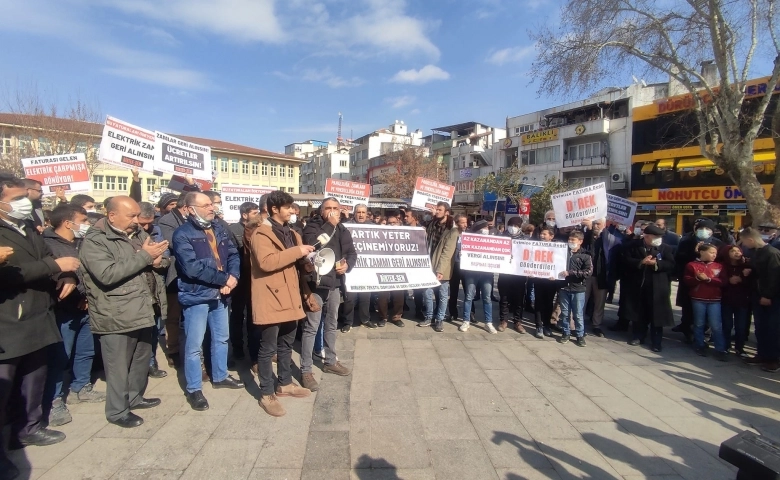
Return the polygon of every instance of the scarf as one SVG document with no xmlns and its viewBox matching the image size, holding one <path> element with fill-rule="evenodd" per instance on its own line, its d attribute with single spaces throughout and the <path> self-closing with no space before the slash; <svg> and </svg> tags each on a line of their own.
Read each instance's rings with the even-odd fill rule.
<svg viewBox="0 0 780 480">
<path fill-rule="evenodd" d="M 296 246 L 295 240 L 293 236 L 290 228 L 288 223 L 282 224 L 279 223 L 272 218 L 268 217 L 273 232 L 286 248 L 290 248 Z"/>
</svg>

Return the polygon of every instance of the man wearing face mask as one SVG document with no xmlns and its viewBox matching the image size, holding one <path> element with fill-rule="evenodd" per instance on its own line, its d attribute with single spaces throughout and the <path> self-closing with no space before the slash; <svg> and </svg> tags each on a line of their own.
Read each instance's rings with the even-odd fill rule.
<svg viewBox="0 0 780 480">
<path fill-rule="evenodd" d="M 228 374 L 227 367 L 229 328 L 227 297 L 237 285 L 240 274 L 240 258 L 237 248 L 230 238 L 228 230 L 215 221 L 216 215 L 215 208 L 207 194 L 191 192 L 185 196 L 185 203 L 189 211 L 188 221 L 174 232 L 172 247 L 178 272 L 179 298 L 184 319 L 185 349 L 183 361 L 185 370 L 187 400 L 194 410 L 201 411 L 208 409 L 209 405 L 202 392 L 201 349 L 206 331 L 211 330 L 211 375 L 213 388 L 243 389 L 244 384 Z"/>
<path fill-rule="evenodd" d="M 107 391 L 105 412 L 108 421 L 126 429 L 143 425 L 143 419 L 130 411 L 155 407 L 160 404 L 160 399 L 143 397 L 148 381 L 148 371 L 152 349 L 152 339 L 155 316 L 153 305 L 153 269 L 160 266 L 168 246 L 167 242 L 154 243 L 146 232 L 139 227 L 140 205 L 127 196 L 115 196 L 107 203 L 107 216 L 96 223 L 87 233 L 82 243 L 80 255 L 88 302 L 91 329 L 99 338 L 106 377 Z"/>
<path fill-rule="evenodd" d="M 518 333 L 525 334 L 526 332 L 522 324 L 522 319 L 524 307 L 524 302 L 526 294 L 527 277 L 515 275 L 503 274 L 499 274 L 498 279 L 499 300 L 500 312 L 500 323 L 497 329 L 500 332 L 506 331 L 509 319 L 513 320 L 515 329 Z M 504 235 L 516 240 L 528 239 L 528 237 L 522 233 L 522 217 L 513 217 L 508 220 L 508 225 Z"/>
<path fill-rule="evenodd" d="M 780 248 L 780 238 L 778 238 L 778 226 L 773 223 L 769 222 L 762 222 L 758 227 L 758 231 L 760 235 L 763 242 L 770 245 L 775 248 Z"/>
<path fill-rule="evenodd" d="M 643 231 L 643 237 L 632 241 L 625 248 L 623 254 L 625 273 L 621 282 L 626 300 L 624 307 L 626 317 L 633 320 L 633 337 L 628 343 L 633 346 L 644 343 L 649 326 L 651 339 L 651 349 L 660 353 L 663 334 L 663 327 L 674 325 L 670 295 L 670 275 L 674 272 L 675 262 L 671 247 L 662 243 L 663 230 L 650 223 Z"/>
<path fill-rule="evenodd" d="M 9 175 L 0 175 L 0 245 L 11 248 L 0 268 L 0 360 L 0 425 L 11 424 L 10 447 L 16 449 L 29 445 L 50 445 L 65 440 L 65 434 L 44 427 L 45 421 L 42 415 L 42 404 L 47 374 L 47 348 L 61 340 L 55 320 L 54 307 L 56 301 L 54 278 L 62 272 L 75 272 L 79 267 L 79 259 L 71 257 L 54 258 L 30 221 L 26 221 L 33 209 L 24 182 Z M 10 478 L 18 477 L 19 471 L 6 456 L 2 441 L 0 444 L 0 470 Z M 75 290 L 76 282 L 69 278 L 68 283 L 60 279 L 60 296 L 63 300 Z M 21 413 L 12 419 L 5 417 L 9 406 Z"/>
<path fill-rule="evenodd" d="M 105 400 L 105 394 L 94 390 L 90 379 L 95 352 L 93 335 L 89 323 L 89 315 L 87 309 L 86 290 L 81 272 L 76 271 L 77 288 L 55 306 L 55 316 L 64 342 L 55 344 L 50 352 L 47 386 L 48 402 L 52 402 L 49 417 L 49 426 L 58 426 L 71 422 L 71 417 L 64 400 L 63 375 L 72 359 L 72 370 L 69 399 L 69 403 L 91 402 L 101 402 Z M 78 257 L 80 244 L 90 227 L 85 210 L 75 205 L 63 204 L 54 209 L 51 213 L 52 226 L 43 231 L 43 238 L 55 258 Z"/>
<path fill-rule="evenodd" d="M 723 242 L 713 236 L 715 224 L 711 219 L 699 219 L 695 222 L 693 232 L 683 237 L 678 245 L 675 255 L 675 265 L 674 278 L 683 279 L 684 269 L 687 264 L 697 259 L 697 245 L 706 243 L 715 245 L 719 249 L 723 246 Z M 689 344 L 693 342 L 692 330 L 693 326 L 693 312 L 689 289 L 684 282 L 679 282 L 677 292 L 676 305 L 681 307 L 681 323 L 672 329 L 672 331 L 684 334 L 685 342 Z"/>
<path fill-rule="evenodd" d="M 293 203 L 292 206 L 292 212 L 289 223 L 291 228 L 297 233 L 302 236 L 302 233 L 304 226 L 303 222 L 301 221 L 300 208 L 299 204 Z"/>
</svg>

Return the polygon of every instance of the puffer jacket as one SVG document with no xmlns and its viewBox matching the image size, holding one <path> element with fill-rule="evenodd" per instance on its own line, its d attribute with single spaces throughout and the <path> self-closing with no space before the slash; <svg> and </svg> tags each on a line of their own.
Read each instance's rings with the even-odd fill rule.
<svg viewBox="0 0 780 480">
<path fill-rule="evenodd" d="M 334 226 L 319 216 L 317 216 L 308 222 L 303 232 L 303 240 L 305 244 L 314 245 L 318 242 L 317 238 L 322 232 L 327 234 L 332 237 L 326 245 L 318 245 L 317 248 L 329 248 L 334 251 L 336 262 L 344 258 L 347 263 L 347 273 L 350 272 L 357 262 L 357 253 L 355 249 L 351 234 L 347 228 L 341 223 Z M 329 273 L 320 277 L 320 281 L 319 288 L 332 290 L 341 287 L 342 283 L 342 279 L 333 268 Z M 314 289 L 313 284 L 310 288 Z"/>
<path fill-rule="evenodd" d="M 152 270 L 153 258 L 145 251 L 136 249 L 127 235 L 116 231 L 109 226 L 107 219 L 103 218 L 90 229 L 83 240 L 80 251 L 81 270 L 86 288 L 90 319 L 90 327 L 94 334 L 114 334 L 125 333 L 153 326 L 154 322 L 153 300 L 149 288 L 146 272 Z M 144 242 L 149 236 L 145 231 L 140 230 L 135 234 L 140 242 Z"/>
<path fill-rule="evenodd" d="M 172 249 L 178 274 L 178 300 L 183 307 L 201 304 L 213 300 L 222 299 L 220 289 L 226 285 L 230 276 L 240 279 L 240 258 L 239 253 L 228 232 L 220 223 L 212 222 L 212 229 L 216 242 L 223 270 L 218 270 L 216 260 L 207 239 L 203 228 L 190 218 L 173 233 Z"/>
</svg>

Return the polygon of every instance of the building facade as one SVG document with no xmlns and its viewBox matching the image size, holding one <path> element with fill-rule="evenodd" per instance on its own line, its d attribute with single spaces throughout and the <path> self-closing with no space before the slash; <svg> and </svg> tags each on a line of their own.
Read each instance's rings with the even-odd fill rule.
<svg viewBox="0 0 780 480">
<path fill-rule="evenodd" d="M 300 193 L 323 193 L 325 188 L 326 179 L 331 178 L 343 180 L 348 180 L 351 178 L 349 165 L 349 149 L 344 146 L 340 147 L 330 145 L 307 154 L 304 158 L 306 163 L 301 164 Z"/>
<path fill-rule="evenodd" d="M 387 128 L 374 131 L 352 141 L 352 145 L 349 151 L 349 160 L 351 180 L 357 182 L 368 183 L 380 177 L 379 167 L 386 164 L 385 155 L 392 152 L 397 151 L 407 146 L 422 146 L 422 133 L 419 129 L 409 133 L 404 122 L 397 120 Z M 378 187 L 376 192 L 372 191 L 372 195 L 380 195 L 382 187 Z"/>
</svg>

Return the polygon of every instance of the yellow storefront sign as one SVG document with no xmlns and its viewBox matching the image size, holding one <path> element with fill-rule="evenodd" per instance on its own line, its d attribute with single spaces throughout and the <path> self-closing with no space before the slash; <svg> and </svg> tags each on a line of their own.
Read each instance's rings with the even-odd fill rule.
<svg viewBox="0 0 780 480">
<path fill-rule="evenodd" d="M 558 140 L 559 128 L 552 128 L 544 130 L 526 133 L 521 138 L 521 145 L 525 145 L 544 142 Z"/>
<path fill-rule="evenodd" d="M 632 200 L 642 203 L 655 202 L 717 202 L 744 201 L 745 199 L 738 187 L 732 186 L 713 186 L 709 187 L 699 187 L 656 189 L 651 190 L 649 196 L 641 195 L 645 192 L 635 191 Z M 762 185 L 765 198 L 769 198 L 772 189 L 772 185 Z"/>
</svg>

